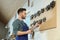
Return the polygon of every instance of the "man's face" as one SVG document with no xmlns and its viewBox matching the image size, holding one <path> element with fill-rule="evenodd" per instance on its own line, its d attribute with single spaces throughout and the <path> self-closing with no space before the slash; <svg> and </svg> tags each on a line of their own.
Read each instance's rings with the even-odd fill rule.
<svg viewBox="0 0 60 40">
<path fill-rule="evenodd" d="M 24 12 L 21 12 L 21 16 L 23 20 L 24 19 L 26 18 L 26 11 L 22 11 Z"/>
</svg>

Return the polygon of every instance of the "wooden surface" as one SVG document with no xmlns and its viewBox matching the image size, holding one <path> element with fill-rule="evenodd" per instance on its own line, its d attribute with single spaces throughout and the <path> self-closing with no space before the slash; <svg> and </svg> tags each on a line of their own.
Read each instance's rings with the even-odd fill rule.
<svg viewBox="0 0 60 40">
<path fill-rule="evenodd" d="M 50 12 L 46 12 L 47 14 L 48 15 L 50 13 L 53 16 L 45 22 L 40 25 L 40 31 L 48 30 L 48 29 L 52 29 L 57 27 L 57 19 L 56 18 L 57 17 L 57 14 L 56 14 L 56 7 L 52 10 Z M 52 14 L 51 13 L 52 13 Z M 49 16 L 48 16 L 49 17 Z M 46 17 L 47 18 L 47 17 Z"/>
</svg>

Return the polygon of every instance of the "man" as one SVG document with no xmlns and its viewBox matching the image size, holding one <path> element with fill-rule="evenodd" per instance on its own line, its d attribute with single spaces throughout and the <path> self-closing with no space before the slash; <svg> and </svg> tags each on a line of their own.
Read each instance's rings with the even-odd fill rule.
<svg viewBox="0 0 60 40">
<path fill-rule="evenodd" d="M 33 31 L 29 30 L 29 29 L 27 25 L 27 24 L 22 20 L 26 18 L 26 9 L 25 8 L 22 8 L 18 9 L 17 13 L 18 11 L 18 19 L 16 19 L 13 23 L 13 32 L 15 36 L 16 34 L 16 40 L 28 40 L 28 34 L 29 34 Z"/>
</svg>

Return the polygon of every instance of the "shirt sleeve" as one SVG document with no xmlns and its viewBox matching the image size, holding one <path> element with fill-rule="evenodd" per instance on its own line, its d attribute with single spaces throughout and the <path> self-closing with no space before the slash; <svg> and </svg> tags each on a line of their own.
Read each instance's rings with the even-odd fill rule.
<svg viewBox="0 0 60 40">
<path fill-rule="evenodd" d="M 23 30 L 21 26 L 21 24 L 20 26 L 18 22 L 14 22 L 13 25 L 13 31 L 14 35 L 17 35 L 17 31 L 22 31 Z"/>
</svg>

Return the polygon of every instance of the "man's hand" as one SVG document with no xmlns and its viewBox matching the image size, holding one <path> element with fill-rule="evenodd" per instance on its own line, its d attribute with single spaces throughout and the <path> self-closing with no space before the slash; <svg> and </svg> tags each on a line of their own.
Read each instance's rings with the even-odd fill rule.
<svg viewBox="0 0 60 40">
<path fill-rule="evenodd" d="M 38 27 L 39 27 L 40 24 L 38 23 L 34 24 L 36 25 L 32 25 L 33 30 L 34 29 Z"/>
<path fill-rule="evenodd" d="M 32 31 L 30 30 L 28 30 L 27 33 L 28 34 L 32 33 Z"/>
<path fill-rule="evenodd" d="M 34 29 L 38 27 L 39 27 L 40 24 L 36 23 L 36 24 L 31 26 L 30 30 L 33 32 Z"/>
<path fill-rule="evenodd" d="M 41 24 L 37 23 L 35 25 L 36 27 L 40 27 L 38 26 Z"/>
</svg>

